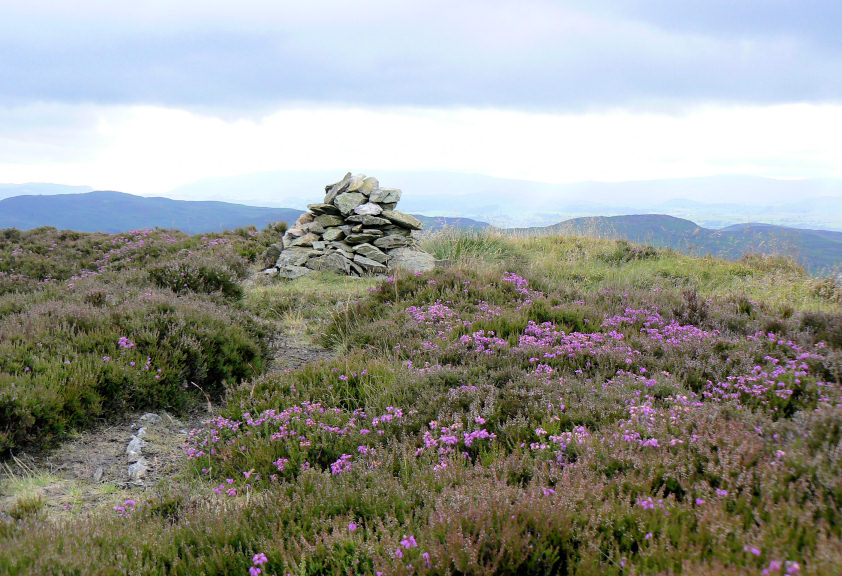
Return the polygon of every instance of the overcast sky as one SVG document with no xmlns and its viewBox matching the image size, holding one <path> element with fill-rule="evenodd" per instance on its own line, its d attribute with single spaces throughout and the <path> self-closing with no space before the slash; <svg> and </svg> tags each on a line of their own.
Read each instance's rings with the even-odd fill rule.
<svg viewBox="0 0 842 576">
<path fill-rule="evenodd" d="M 745 173 L 780 178 L 842 178 L 842 3 L 837 1 L 725 0 L 458 1 L 334 0 L 147 1 L 0 1 L 0 182 L 48 181 L 156 195 L 200 178 L 276 170 L 325 169 L 367 171 L 382 169 L 437 169 L 552 182 L 636 180 Z"/>
</svg>

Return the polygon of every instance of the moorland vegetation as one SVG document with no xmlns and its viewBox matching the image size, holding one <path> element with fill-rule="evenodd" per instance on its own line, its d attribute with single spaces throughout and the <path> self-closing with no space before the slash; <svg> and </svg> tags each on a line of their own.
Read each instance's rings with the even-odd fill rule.
<svg viewBox="0 0 842 576">
<path fill-rule="evenodd" d="M 21 496 L 7 521 L 0 520 L 0 573 L 118 574 L 832 574 L 842 567 L 842 304 L 837 283 L 813 278 L 786 259 L 750 256 L 739 262 L 694 258 L 621 241 L 443 232 L 426 238 L 424 247 L 451 266 L 422 274 L 401 272 L 384 279 L 350 279 L 321 272 L 290 283 L 271 283 L 253 275 L 258 254 L 283 231 L 271 227 L 195 237 L 161 230 L 118 235 L 81 234 L 50 229 L 0 231 L 0 435 L 3 455 L 54 445 L 74 430 L 88 428 L 128 410 L 190 410 L 212 398 L 214 413 L 185 437 L 183 470 L 165 484 L 89 514 L 52 515 L 44 502 Z M 291 370 L 268 370 L 271 338 L 279 331 L 291 332 L 333 351 L 332 357 Z"/>
</svg>

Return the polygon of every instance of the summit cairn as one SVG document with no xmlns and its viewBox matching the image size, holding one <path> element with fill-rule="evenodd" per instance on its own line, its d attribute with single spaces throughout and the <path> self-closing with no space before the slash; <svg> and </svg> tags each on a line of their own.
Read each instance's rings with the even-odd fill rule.
<svg viewBox="0 0 842 576">
<path fill-rule="evenodd" d="M 394 188 L 380 188 L 377 178 L 349 172 L 338 182 L 326 186 L 323 202 L 308 205 L 308 209 L 285 234 L 281 245 L 273 245 L 280 253 L 274 266 L 265 271 L 273 274 L 276 268 L 280 277 L 292 279 L 305 275 L 314 270 L 326 270 L 349 275 L 381 274 L 399 268 L 415 271 L 426 271 L 435 267 L 435 258 L 420 249 L 414 233 L 422 229 L 422 223 L 416 218 L 395 209 L 402 192 Z"/>
</svg>

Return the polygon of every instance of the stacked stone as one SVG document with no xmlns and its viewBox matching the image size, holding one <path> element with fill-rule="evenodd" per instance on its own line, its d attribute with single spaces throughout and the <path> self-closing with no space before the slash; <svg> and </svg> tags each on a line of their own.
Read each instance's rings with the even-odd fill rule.
<svg viewBox="0 0 842 576">
<path fill-rule="evenodd" d="M 422 229 L 422 223 L 416 218 L 395 209 L 401 195 L 401 190 L 392 188 L 380 188 L 377 178 L 348 173 L 341 181 L 325 186 L 326 193 L 323 202 L 308 205 L 308 209 L 284 235 L 282 246 L 274 245 L 279 254 L 274 267 L 281 277 L 293 279 L 316 270 L 327 270 L 349 275 L 381 274 L 395 268 L 404 268 L 423 271 L 434 267 L 435 261 L 432 256 L 420 250 L 413 232 Z"/>
</svg>

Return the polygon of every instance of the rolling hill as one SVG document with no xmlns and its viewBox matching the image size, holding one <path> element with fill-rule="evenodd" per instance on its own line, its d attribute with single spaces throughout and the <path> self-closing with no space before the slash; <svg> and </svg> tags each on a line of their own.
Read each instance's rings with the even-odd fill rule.
<svg viewBox="0 0 842 576">
<path fill-rule="evenodd" d="M 219 231 L 251 225 L 261 228 L 270 223 L 279 221 L 294 222 L 303 211 L 297 209 L 261 207 L 214 201 L 188 201 L 157 197 L 145 197 L 110 191 L 96 191 L 79 194 L 37 195 L 16 196 L 0 200 L 0 228 L 16 228 L 24 230 L 45 226 L 87 232 L 120 232 L 134 229 L 157 228 L 177 229 L 190 234 Z M 486 223 L 463 218 L 419 216 L 428 231 L 448 226 L 475 229 L 487 227 Z"/>
<path fill-rule="evenodd" d="M 671 248 L 677 251 L 694 255 L 710 255 L 734 260 L 751 253 L 790 256 L 814 274 L 828 274 L 842 269 L 842 232 L 794 228 L 765 224 L 739 224 L 716 230 L 702 227 L 689 220 L 660 214 L 646 214 L 608 217 L 588 217 L 572 219 L 547 227 L 519 229 L 519 232 L 544 234 L 549 233 L 623 239 L 633 242 Z"/>
</svg>

